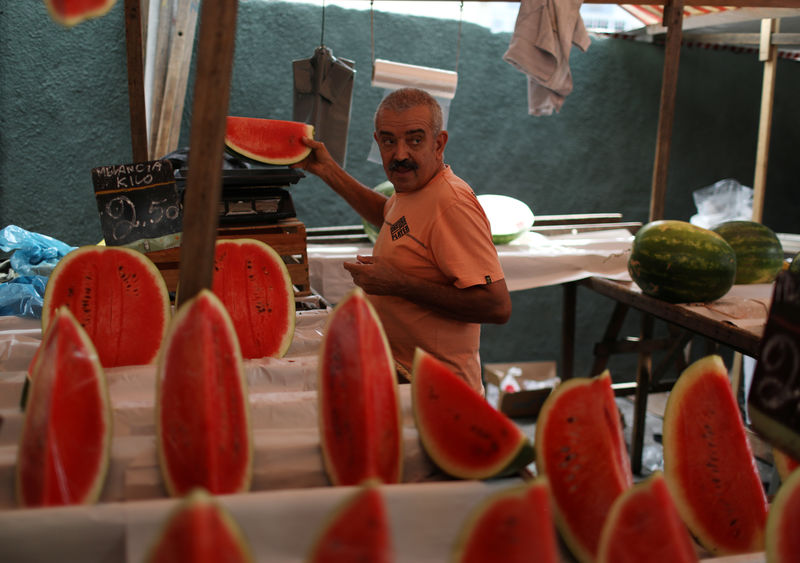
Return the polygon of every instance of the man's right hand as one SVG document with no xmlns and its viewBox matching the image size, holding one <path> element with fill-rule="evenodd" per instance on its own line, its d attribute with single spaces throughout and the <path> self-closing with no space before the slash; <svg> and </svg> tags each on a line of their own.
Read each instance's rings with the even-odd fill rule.
<svg viewBox="0 0 800 563">
<path fill-rule="evenodd" d="M 320 177 L 324 180 L 330 177 L 333 170 L 339 167 L 330 154 L 324 143 L 307 137 L 302 137 L 301 142 L 311 149 L 311 153 L 301 162 L 291 165 L 292 168 L 300 168 L 308 171 Z"/>
</svg>

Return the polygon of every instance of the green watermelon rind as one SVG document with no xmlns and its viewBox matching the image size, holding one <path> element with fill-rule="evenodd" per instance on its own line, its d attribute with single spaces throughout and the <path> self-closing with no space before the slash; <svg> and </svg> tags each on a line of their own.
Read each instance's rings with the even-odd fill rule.
<svg viewBox="0 0 800 563">
<path fill-rule="evenodd" d="M 98 501 L 101 494 L 110 463 L 113 429 L 113 417 L 110 397 L 104 370 L 91 340 L 67 307 L 61 307 L 53 316 L 53 327 L 61 319 L 70 324 L 83 351 L 82 356 L 90 362 L 94 369 L 99 396 L 102 402 L 102 414 L 106 429 L 103 435 L 102 453 L 97 470 L 97 474 L 91 487 L 84 498 L 80 500 L 80 504 L 92 504 Z M 42 353 L 37 353 L 31 373 L 31 389 L 28 394 L 27 409 L 29 413 L 34 409 L 33 402 L 40 400 L 40 387 L 43 383 L 52 384 L 53 378 L 43 379 L 41 371 L 47 359 Z M 25 505 L 21 484 L 23 479 L 22 472 L 24 465 L 18 460 L 16 467 L 16 497 L 20 505 Z M 30 422 L 26 416 L 19 439 L 18 456 L 22 453 L 22 445 L 26 439 Z M 44 333 L 39 350 L 46 350 L 50 339 L 55 338 L 53 330 L 49 330 Z"/>
<path fill-rule="evenodd" d="M 558 471 L 564 471 L 559 462 L 550 467 L 547 460 L 548 443 L 546 438 L 553 413 L 568 407 L 572 401 L 569 396 L 575 392 L 584 392 L 596 395 L 595 385 L 601 384 L 608 403 L 607 407 L 613 410 L 614 418 L 606 421 L 613 425 L 613 442 L 609 442 L 610 452 L 591 451 L 601 458 L 579 465 L 590 476 L 596 476 L 603 481 L 595 484 L 592 488 L 616 483 L 618 496 L 632 485 L 633 478 L 620 422 L 611 384 L 610 372 L 606 370 L 601 374 L 592 378 L 575 378 L 561 382 L 550 394 L 543 405 L 537 420 L 535 441 L 537 470 L 549 479 L 551 493 L 554 503 L 555 520 L 562 537 L 572 553 L 580 562 L 593 562 L 596 556 L 577 534 L 583 530 L 575 530 L 565 507 L 559 506 L 557 490 L 559 479 L 556 479 Z M 609 463 L 613 479 L 603 478 L 599 469 L 603 462 Z M 586 511 L 586 506 L 582 498 L 578 500 L 579 510 Z M 599 517 L 605 520 L 610 504 Z M 600 429 L 603 425 L 598 424 L 596 428 Z M 581 433 L 575 437 L 582 437 Z"/>
<path fill-rule="evenodd" d="M 557 559 L 549 560 L 542 555 L 542 542 L 553 543 L 545 546 L 555 556 L 558 552 L 555 526 L 552 520 L 552 511 L 549 498 L 549 489 L 546 477 L 540 476 L 532 481 L 518 485 L 511 485 L 493 493 L 483 499 L 468 513 L 461 526 L 451 549 L 450 563 L 459 563 L 465 560 L 472 561 L 482 560 L 489 561 L 493 558 L 481 557 L 485 552 L 485 547 L 472 543 L 472 537 L 481 526 L 492 526 L 488 520 L 490 511 L 494 509 L 498 503 L 509 501 L 528 503 L 531 513 L 550 521 L 550 535 L 546 537 L 520 537 L 521 542 L 512 542 L 519 551 L 517 561 L 535 552 L 537 556 L 535 560 L 541 563 L 555 563 Z M 532 493 L 544 496 L 545 506 L 531 507 L 528 495 Z M 547 528 L 537 526 L 536 533 L 547 534 Z M 517 525 L 518 521 L 514 520 L 512 524 Z"/>
<path fill-rule="evenodd" d="M 644 294 L 673 303 L 708 302 L 718 299 L 727 293 L 734 284 L 736 272 L 736 258 L 733 248 L 719 235 L 709 230 L 686 222 L 673 220 L 653 221 L 642 227 L 635 235 L 628 263 L 628 273 Z"/>
<path fill-rule="evenodd" d="M 207 289 L 203 289 L 195 296 L 182 304 L 172 319 L 156 365 L 156 389 L 155 398 L 156 434 L 159 465 L 165 488 L 170 496 L 179 496 L 182 491 L 190 491 L 197 486 L 179 486 L 171 473 L 164 448 L 165 430 L 162 421 L 162 412 L 164 408 L 164 399 L 162 389 L 162 382 L 165 376 L 165 364 L 171 351 L 172 342 L 183 328 L 194 308 L 202 300 L 209 301 L 218 315 L 229 337 L 229 345 L 234 349 L 233 354 L 236 358 L 235 364 L 231 368 L 237 375 L 236 379 L 241 387 L 241 405 L 245 419 L 247 439 L 246 438 L 247 450 L 243 455 L 245 469 L 240 483 L 233 487 L 231 492 L 244 492 L 249 490 L 252 478 L 254 454 L 252 424 L 247 386 L 247 382 L 235 329 L 226 309 L 217 296 Z M 194 348 L 187 353 L 197 353 Z M 208 321 L 201 321 L 202 325 Z"/>
<path fill-rule="evenodd" d="M 795 274 L 800 274 L 800 252 L 797 252 L 792 259 L 792 260 L 788 267 L 789 271 Z"/>
<path fill-rule="evenodd" d="M 747 538 L 743 514 L 732 514 L 731 500 L 740 502 L 748 496 L 758 497 L 759 506 L 739 507 L 749 516 L 757 515 L 755 511 L 761 509 L 766 518 L 767 501 L 740 413 L 731 389 L 726 368 L 721 356 L 709 355 L 694 362 L 681 373 L 668 398 L 663 421 L 664 474 L 671 494 L 681 517 L 697 540 L 711 553 L 719 555 L 759 551 L 763 549 L 764 529 L 749 529 L 749 544 L 739 549 L 723 545 L 725 538 L 716 537 L 710 527 L 722 520 L 719 515 L 708 515 L 714 522 L 704 523 L 700 511 L 715 510 L 722 506 L 728 506 L 725 518 L 734 518 L 733 523 L 743 526 L 737 536 Z M 726 417 L 718 420 L 722 429 L 734 432 L 723 437 L 725 444 L 710 441 L 714 446 L 714 452 L 701 452 L 690 449 L 687 438 L 699 436 L 707 441 L 712 440 L 709 436 L 719 435 L 707 420 L 710 415 Z M 719 482 L 729 494 L 713 502 L 703 501 L 692 486 L 702 489 L 711 488 Z M 687 401 L 696 401 L 714 390 L 725 394 L 714 403 L 693 408 Z M 696 471 L 682 478 L 680 469 L 684 465 L 705 471 L 699 475 Z M 731 484 L 732 474 L 739 479 L 735 485 Z M 708 454 L 709 463 L 704 463 L 700 458 Z M 689 428 L 682 428 L 682 422 L 689 422 Z M 728 459 L 719 459 L 724 454 L 728 454 Z M 702 424 L 703 428 L 692 428 Z"/>
<path fill-rule="evenodd" d="M 287 265 L 277 251 L 268 244 L 256 239 L 243 238 L 239 239 L 221 239 L 216 242 L 216 250 L 227 245 L 233 245 L 248 246 L 268 257 L 281 273 L 281 277 L 286 293 L 285 303 L 287 310 L 287 325 L 282 329 L 283 335 L 281 341 L 272 357 L 281 358 L 286 354 L 292 343 L 296 326 L 296 307 L 291 277 Z M 219 296 L 225 304 L 225 296 Z"/>
<path fill-rule="evenodd" d="M 716 226 L 712 230 L 724 238 L 733 249 L 736 256 L 736 267 L 735 284 L 747 284 L 770 283 L 774 281 L 777 275 L 783 269 L 783 249 L 780 241 L 774 232 L 767 226 L 757 222 L 739 220 L 725 222 Z"/>
<path fill-rule="evenodd" d="M 789 505 L 796 509 L 800 506 L 799 494 L 800 496 L 800 469 L 795 469 L 781 484 L 771 504 L 767 519 L 765 535 L 765 546 L 766 560 L 771 563 L 789 563 L 797 559 L 797 552 L 785 554 L 780 552 L 780 539 L 786 535 L 797 536 L 797 524 L 796 515 L 788 515 Z"/>
<path fill-rule="evenodd" d="M 58 262 L 48 278 L 44 296 L 41 317 L 42 331 L 45 331 L 56 308 L 66 303 L 55 301 L 54 294 L 58 292 L 60 284 L 69 283 L 68 275 L 82 276 L 81 260 L 109 260 L 112 266 L 118 267 L 121 261 L 129 259 L 134 261 L 138 269 L 135 274 L 145 274 L 153 292 L 152 298 L 147 301 L 153 307 L 144 312 L 139 306 L 137 313 L 150 313 L 146 329 L 151 335 L 154 331 L 159 335 L 157 339 L 159 345 L 145 350 L 146 354 L 139 358 L 141 364 L 152 364 L 157 359 L 171 315 L 171 306 L 168 289 L 161 273 L 152 261 L 145 255 L 138 251 L 124 247 L 104 246 L 82 246 L 68 253 Z M 123 327 L 123 335 L 128 337 L 134 350 L 141 351 L 142 347 L 140 336 L 142 327 L 125 329 L 125 322 L 130 323 L 131 315 L 127 313 L 124 318 L 118 319 L 119 324 Z M 108 334 L 93 335 L 91 330 L 83 326 L 92 340 L 102 360 L 101 348 L 102 338 L 108 338 Z M 98 307 L 97 316 L 107 316 L 110 311 Z M 104 284 L 108 285 L 112 280 L 95 280 L 96 285 Z M 161 317 L 160 327 L 156 325 L 157 319 L 152 316 L 155 312 Z M 70 309 L 77 318 L 79 313 L 71 305 Z M 107 367 L 115 367 L 120 364 L 112 362 Z M 83 304 L 76 302 L 75 308 L 81 308 Z"/>
<path fill-rule="evenodd" d="M 324 467 L 327 475 L 334 485 L 347 484 L 356 484 L 354 478 L 341 474 L 339 469 L 342 465 L 334 461 L 339 451 L 335 443 L 329 443 L 326 426 L 329 416 L 325 416 L 326 406 L 329 399 L 325 391 L 326 387 L 324 380 L 332 375 L 325 372 L 328 365 L 325 359 L 330 351 L 331 346 L 330 341 L 331 327 L 335 326 L 341 312 L 346 311 L 351 303 L 362 303 L 367 313 L 367 321 L 379 332 L 383 350 L 375 353 L 384 355 L 386 362 L 386 374 L 390 379 L 384 389 L 390 389 L 393 396 L 392 401 L 395 405 L 398 448 L 396 454 L 397 461 L 395 478 L 384 479 L 377 475 L 368 475 L 366 479 L 375 478 L 387 483 L 401 482 L 403 466 L 403 428 L 398 385 L 393 357 L 389 343 L 377 312 L 360 287 L 354 287 L 336 306 L 327 321 L 319 353 L 317 381 L 318 419 L 320 442 Z M 359 339 L 355 337 L 349 340 L 355 345 L 359 344 Z"/>
<path fill-rule="evenodd" d="M 291 121 L 232 116 L 228 116 L 224 141 L 226 150 L 233 154 L 258 163 L 274 165 L 289 165 L 297 163 L 305 159 L 311 152 L 311 148 L 306 146 L 298 139 L 295 145 L 299 148 L 293 153 L 289 153 L 283 156 L 271 156 L 265 153 L 267 147 L 262 147 L 260 152 L 245 147 L 241 139 L 233 138 L 240 133 L 233 131 L 231 123 L 247 123 L 263 125 L 265 130 L 271 126 L 298 129 L 291 134 L 298 134 L 310 138 L 314 138 L 314 126 L 309 124 Z M 266 136 L 272 140 L 276 137 L 273 130 Z"/>
<path fill-rule="evenodd" d="M 422 383 L 423 377 L 429 369 L 426 365 L 438 366 L 440 362 L 421 348 L 417 348 L 414 356 L 411 379 L 412 387 L 412 406 L 419 436 L 425 450 L 437 466 L 446 473 L 457 478 L 478 480 L 511 475 L 520 471 L 533 461 L 535 454 L 534 449 L 527 437 L 503 414 L 492 407 L 460 378 L 450 371 L 451 378 L 447 383 L 451 390 L 456 386 L 470 392 L 465 394 L 471 398 L 473 393 L 476 400 L 462 406 L 466 411 L 461 418 L 473 426 L 477 425 L 479 415 L 484 415 L 485 422 L 496 427 L 502 423 L 505 428 L 514 431 L 515 436 L 508 437 L 505 444 L 496 449 L 507 452 L 494 460 L 471 468 L 453 457 L 458 454 L 458 450 L 454 451 L 455 441 L 451 435 L 447 440 L 437 438 L 432 428 L 427 426 L 425 421 L 430 417 L 425 415 L 419 395 L 422 391 Z M 450 407 L 456 410 L 462 407 L 461 403 Z M 461 444 L 461 448 L 469 449 L 469 444 Z M 494 439 L 501 438 L 495 434 Z M 445 399 L 439 394 L 439 399 Z"/>
<path fill-rule="evenodd" d="M 362 218 L 362 223 L 365 233 L 373 245 L 376 241 L 381 227 L 376 226 Z M 372 189 L 390 198 L 395 192 L 392 182 L 387 180 L 377 185 Z"/>
<path fill-rule="evenodd" d="M 240 558 L 236 560 L 242 563 L 255 562 L 251 547 L 242 529 L 229 511 L 204 489 L 200 488 L 195 488 L 188 493 L 174 505 L 148 549 L 145 562 L 150 563 L 157 560 L 158 552 L 166 540 L 171 525 L 180 517 L 190 511 L 197 509 L 211 509 L 218 518 L 218 523 L 221 527 L 221 531 L 227 534 L 240 549 Z M 175 550 L 168 550 L 167 553 L 175 554 Z M 211 533 L 208 529 L 203 533 Z"/>
</svg>

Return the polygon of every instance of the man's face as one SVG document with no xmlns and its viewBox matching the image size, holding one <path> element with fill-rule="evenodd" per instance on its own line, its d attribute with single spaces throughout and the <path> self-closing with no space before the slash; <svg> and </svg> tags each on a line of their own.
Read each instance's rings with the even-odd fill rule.
<svg viewBox="0 0 800 563">
<path fill-rule="evenodd" d="M 386 109 L 380 111 L 377 118 L 377 129 L 374 135 L 378 145 L 386 174 L 397 192 L 410 192 L 422 188 L 437 173 L 441 170 L 443 163 L 443 153 L 447 138 L 447 134 L 444 130 L 434 137 L 432 129 L 432 122 L 429 108 L 425 106 L 417 106 L 401 112 L 396 112 Z"/>
</svg>

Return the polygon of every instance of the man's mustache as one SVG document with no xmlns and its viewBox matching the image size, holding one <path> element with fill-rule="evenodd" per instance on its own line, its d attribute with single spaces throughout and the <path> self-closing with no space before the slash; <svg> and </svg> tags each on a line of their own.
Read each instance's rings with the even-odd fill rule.
<svg viewBox="0 0 800 563">
<path fill-rule="evenodd" d="M 390 163 L 389 168 L 392 171 L 396 170 L 401 167 L 406 169 L 415 170 L 418 168 L 418 165 L 409 159 L 399 160 L 394 160 Z"/>
</svg>

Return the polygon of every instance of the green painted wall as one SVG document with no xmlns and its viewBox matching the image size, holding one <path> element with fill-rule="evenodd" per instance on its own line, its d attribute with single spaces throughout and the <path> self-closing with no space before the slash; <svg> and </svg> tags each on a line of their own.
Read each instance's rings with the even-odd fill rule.
<svg viewBox="0 0 800 563">
<path fill-rule="evenodd" d="M 526 201 L 537 214 L 622 212 L 627 220 L 647 221 L 664 47 L 621 39 L 595 38 L 586 54 L 573 49 L 571 65 L 576 87 L 557 116 L 528 117 L 525 76 L 501 60 L 511 34 L 494 34 L 479 26 L 464 23 L 461 38 L 458 91 L 451 107 L 446 161 L 480 193 L 503 193 Z M 0 16 L 0 226 L 15 224 L 78 245 L 101 239 L 90 174 L 94 166 L 130 162 L 131 158 L 122 1 L 107 16 L 65 30 L 50 20 L 42 1 L 4 3 Z M 762 70 L 755 54 L 684 47 L 682 52 L 665 217 L 686 220 L 695 212 L 691 192 L 728 176 L 752 186 Z M 251 0 L 240 4 L 229 114 L 292 119 L 292 60 L 311 56 L 320 41 L 321 9 L 313 6 Z M 348 170 L 368 186 L 384 180 L 381 166 L 365 160 L 370 146 L 373 112 L 383 92 L 371 87 L 370 12 L 328 7 L 325 13 L 324 39 L 335 55 L 355 60 L 357 73 L 348 146 Z M 779 61 L 764 222 L 778 232 L 798 232 L 800 159 L 795 154 L 800 134 L 796 104 L 800 83 L 800 65 Z M 561 290 L 545 288 L 514 293 L 514 313 L 509 325 L 484 329 L 484 359 L 491 361 L 556 358 Z M 458 22 L 375 12 L 375 57 L 451 70 L 455 68 Z M 309 226 L 358 223 L 359 218 L 316 178 L 309 177 L 291 189 L 299 218 Z M 590 343 L 600 337 L 610 303 L 579 291 L 579 369 L 588 369 Z M 192 73 L 181 136 L 182 146 L 188 143 L 192 103 Z"/>
</svg>

